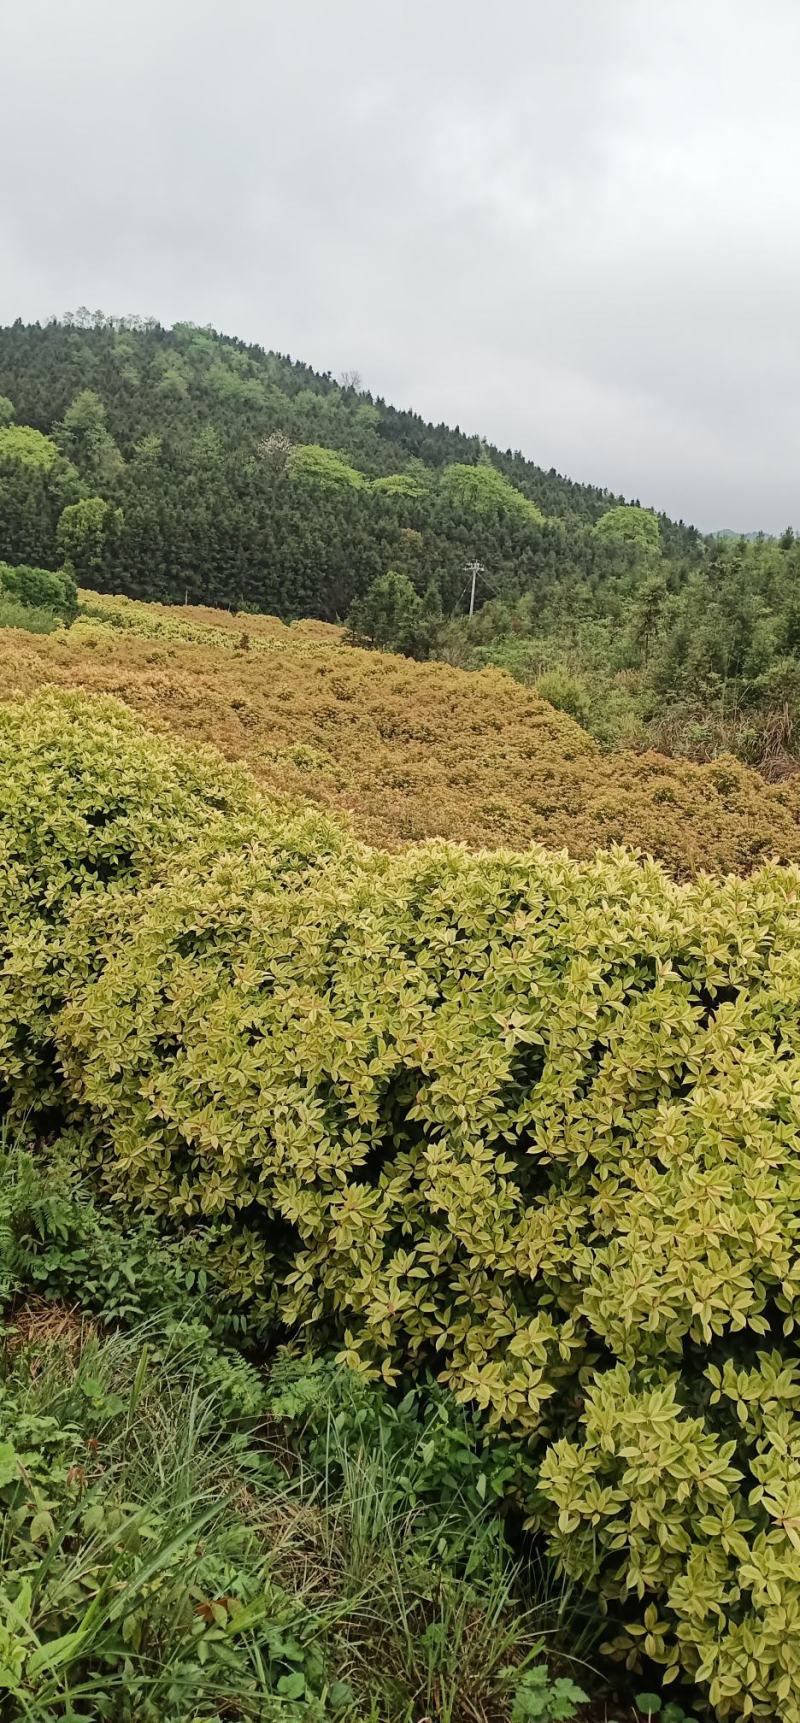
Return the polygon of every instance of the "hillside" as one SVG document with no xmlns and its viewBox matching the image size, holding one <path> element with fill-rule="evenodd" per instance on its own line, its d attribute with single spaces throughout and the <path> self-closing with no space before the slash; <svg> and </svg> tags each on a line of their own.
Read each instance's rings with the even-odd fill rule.
<svg viewBox="0 0 800 1723">
<path fill-rule="evenodd" d="M 774 786 L 731 758 L 699 766 L 651 753 L 607 753 L 573 720 L 498 670 L 471 674 L 437 663 L 424 664 L 348 646 L 338 631 L 310 621 L 288 628 L 273 618 L 241 617 L 189 607 L 163 608 L 83 592 L 83 611 L 71 629 L 42 637 L 11 629 L 2 634 L 2 695 L 26 694 L 46 684 L 118 696 L 160 729 L 218 746 L 229 758 L 245 761 L 265 788 L 350 815 L 359 836 L 388 847 L 435 836 L 463 841 L 475 848 L 542 843 L 580 858 L 619 842 L 660 857 L 679 878 L 705 870 L 748 872 L 766 856 L 800 860 L 800 797 L 793 780 Z"/>
<path fill-rule="evenodd" d="M 800 629 L 796 599 L 800 549 L 790 529 L 779 539 L 701 539 L 696 531 L 593 486 L 577 484 L 522 457 L 378 400 L 351 378 L 339 383 L 283 356 L 184 323 L 173 328 L 85 313 L 67 322 L 0 328 L 0 561 L 8 600 L 21 567 L 66 573 L 86 588 L 146 600 L 350 623 L 357 642 L 470 669 L 498 665 L 573 716 L 605 746 L 675 754 L 702 762 L 730 752 L 774 778 L 793 770 L 800 746 Z M 475 616 L 466 615 L 475 563 Z M 394 602 L 387 608 L 385 582 L 393 582 Z"/>
<path fill-rule="evenodd" d="M 420 591 L 432 586 L 447 613 L 462 599 L 467 557 L 481 557 L 489 571 L 478 601 L 501 589 L 519 593 L 580 573 L 594 581 L 618 566 L 618 553 L 594 534 L 593 525 L 620 498 L 538 467 L 518 453 L 499 451 L 444 425 L 436 426 L 295 361 L 187 324 L 174 327 L 87 318 L 74 322 L 0 329 L 0 553 L 10 562 L 55 567 L 67 553 L 80 580 L 101 589 L 144 598 L 238 606 L 290 616 L 345 617 L 353 598 L 391 566 L 406 572 Z M 696 558 L 698 534 L 661 516 L 661 543 L 670 558 Z M 84 505 L 59 535 L 59 517 L 77 503 Z"/>
</svg>

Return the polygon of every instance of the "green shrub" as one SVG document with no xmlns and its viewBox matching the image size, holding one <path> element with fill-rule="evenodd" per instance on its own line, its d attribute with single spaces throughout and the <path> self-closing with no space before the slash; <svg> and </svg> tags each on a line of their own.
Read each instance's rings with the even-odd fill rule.
<svg viewBox="0 0 800 1723">
<path fill-rule="evenodd" d="M 533 685 L 538 694 L 559 710 L 565 711 L 583 725 L 587 725 L 590 715 L 590 695 L 585 683 L 562 666 L 556 665 L 551 669 L 547 669 L 535 677 Z"/>
<path fill-rule="evenodd" d="M 517 1443 L 489 1432 L 483 1420 L 459 1407 L 450 1394 L 429 1379 L 421 1379 L 400 1398 L 380 1382 L 368 1382 L 362 1373 L 341 1368 L 330 1355 L 295 1356 L 287 1352 L 277 1356 L 270 1374 L 269 1408 L 301 1446 L 309 1465 L 335 1487 L 340 1481 L 337 1458 L 331 1451 L 331 1429 L 335 1427 L 340 1451 L 356 1451 L 366 1443 L 378 1442 L 389 1463 L 399 1462 L 392 1476 L 393 1504 L 398 1509 L 413 1510 L 422 1526 L 444 1538 L 446 1525 L 455 1545 L 449 1556 L 468 1554 L 478 1521 L 490 1510 L 501 1510 L 518 1487 L 523 1468 Z M 492 1523 L 503 1542 L 499 1518 Z M 535 1473 L 528 1467 L 528 1482 Z"/>
<path fill-rule="evenodd" d="M 20 629 L 32 634 L 49 634 L 63 628 L 63 619 L 50 609 L 26 605 L 15 599 L 7 598 L 0 589 L 0 629 Z"/>
<path fill-rule="evenodd" d="M 432 1367 L 457 1398 L 543 1463 L 529 1511 L 567 1571 L 599 1588 L 630 1624 L 617 1647 L 635 1663 L 641 1653 L 706 1685 L 716 1709 L 797 1723 L 800 1706 L 800 1373 L 794 1361 L 800 1298 L 800 870 L 771 866 L 749 878 L 676 885 L 656 866 L 617 851 L 582 864 L 542 851 L 472 855 L 440 844 L 386 856 L 274 809 L 228 815 L 203 839 L 211 815 L 198 785 L 202 837 L 195 847 L 171 799 L 186 800 L 187 761 L 106 710 L 95 722 L 89 702 L 68 702 L 61 735 L 56 701 L 9 716 L 22 762 L 7 820 L 17 860 L 12 1012 L 52 1038 L 63 1106 L 81 1112 L 102 1185 L 112 1198 L 207 1237 L 217 1272 L 256 1315 L 264 1297 L 276 1298 L 284 1324 L 337 1340 L 343 1360 L 392 1385 Z M 116 724 L 129 782 L 146 773 L 151 822 L 112 893 L 63 834 L 114 799 Z M 48 809 L 58 772 L 58 845 L 31 832 L 30 797 Z M 153 866 L 161 773 L 172 839 Z M 45 988 L 31 948 L 57 952 L 58 988 Z M 27 1068 L 5 1061 L 17 1103 L 30 1097 Z"/>
<path fill-rule="evenodd" d="M 699 1359 L 681 1375 L 662 1369 L 637 1378 L 620 1364 L 592 1384 L 577 1437 L 555 1442 L 541 1464 L 541 1486 L 553 1509 L 551 1547 L 565 1571 L 595 1582 L 608 1599 L 624 1601 L 636 1596 L 645 1604 L 640 1622 L 633 1621 L 609 1646 L 637 1669 L 641 1654 L 665 1666 L 667 1680 L 686 1670 L 703 1687 L 720 1717 L 736 1713 L 795 1723 L 800 1707 L 800 1369 L 787 1350 L 757 1351 L 738 1336 L 716 1352 L 719 1363 Z M 740 1282 L 748 1275 L 744 1248 L 737 1271 Z"/>
<path fill-rule="evenodd" d="M 24 566 L 14 566 L 0 561 L 0 601 L 4 598 L 16 600 L 18 604 L 34 609 L 51 611 L 67 623 L 71 622 L 78 613 L 77 587 L 71 574 L 64 570 L 56 572 L 49 570 Z"/>
<path fill-rule="evenodd" d="M 39 1295 L 79 1308 L 107 1325 L 133 1324 L 156 1320 L 163 1331 L 178 1323 L 185 1328 L 188 1302 L 194 1329 L 204 1326 L 211 1358 L 216 1339 L 238 1343 L 247 1336 L 247 1325 L 228 1275 L 224 1281 L 215 1271 L 214 1240 L 187 1229 L 168 1235 L 150 1215 L 139 1216 L 132 1226 L 125 1211 L 95 1202 L 88 1180 L 80 1175 L 75 1143 L 66 1138 L 45 1153 L 23 1148 L 6 1127 L 0 1125 L 0 1299 L 8 1300 Z"/>
</svg>

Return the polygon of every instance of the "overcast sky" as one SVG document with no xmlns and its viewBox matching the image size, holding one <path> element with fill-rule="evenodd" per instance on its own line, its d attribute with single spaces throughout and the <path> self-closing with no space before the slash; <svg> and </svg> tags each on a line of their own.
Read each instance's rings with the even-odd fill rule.
<svg viewBox="0 0 800 1723">
<path fill-rule="evenodd" d="M 356 367 L 373 392 L 484 435 L 578 479 L 606 485 L 710 529 L 800 526 L 800 0 L 359 0 L 23 0 L 0 0 L 0 320 L 43 318 L 80 305 L 211 324 L 333 371 Z"/>
</svg>

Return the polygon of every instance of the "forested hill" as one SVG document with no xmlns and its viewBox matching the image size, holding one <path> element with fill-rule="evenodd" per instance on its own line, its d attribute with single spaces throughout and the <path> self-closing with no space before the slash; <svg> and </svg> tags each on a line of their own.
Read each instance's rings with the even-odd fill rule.
<svg viewBox="0 0 800 1723">
<path fill-rule="evenodd" d="M 340 382 L 280 355 L 184 323 L 171 329 L 140 320 L 80 316 L 61 323 L 14 325 L 0 330 L 0 554 L 10 562 L 55 567 L 67 558 L 85 584 L 147 598 L 190 600 L 332 619 L 345 615 L 353 598 L 390 567 L 406 572 L 420 591 L 432 586 L 448 610 L 459 602 L 467 558 L 479 557 L 487 569 L 479 600 L 499 590 L 516 595 L 565 575 L 599 579 L 619 554 L 593 531 L 595 521 L 622 499 L 596 487 L 576 484 L 523 458 L 374 398 L 353 379 Z M 669 558 L 692 559 L 701 543 L 695 530 L 660 516 L 662 549 Z"/>
</svg>

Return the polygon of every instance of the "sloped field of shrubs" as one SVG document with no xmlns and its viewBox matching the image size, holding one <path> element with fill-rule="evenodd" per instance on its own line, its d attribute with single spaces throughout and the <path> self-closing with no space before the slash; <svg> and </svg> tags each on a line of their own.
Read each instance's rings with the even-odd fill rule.
<svg viewBox="0 0 800 1723">
<path fill-rule="evenodd" d="M 145 732 L 120 704 L 49 692 L 0 709 L 0 1091 L 13 1116 L 39 1111 L 73 1133 L 101 1193 L 199 1241 L 210 1273 L 265 1335 L 300 1331 L 333 1343 L 350 1364 L 400 1388 L 426 1367 L 516 1449 L 526 1512 L 566 1571 L 606 1597 L 617 1651 L 698 1683 L 720 1714 L 800 1720 L 800 1250 L 800 868 L 769 865 L 749 878 L 677 884 L 659 867 L 615 851 L 581 863 L 540 850 L 475 855 L 439 842 L 390 854 L 368 849 L 328 816 L 265 801 L 247 775 Z"/>
<path fill-rule="evenodd" d="M 46 683 L 120 696 L 152 726 L 194 742 L 209 743 L 248 765 L 262 786 L 349 816 L 359 837 L 388 848 L 441 836 L 477 848 L 541 843 L 580 858 L 617 842 L 659 857 L 677 878 L 701 871 L 748 873 L 766 859 L 800 860 L 800 793 L 794 780 L 768 786 L 756 772 L 730 758 L 699 766 L 653 753 L 607 753 L 573 720 L 498 670 L 473 673 L 349 647 L 334 629 L 318 623 L 292 625 L 188 607 L 158 607 L 83 593 L 88 610 L 67 633 L 44 637 L 4 630 L 0 647 L 0 695 L 29 694 Z"/>
</svg>

